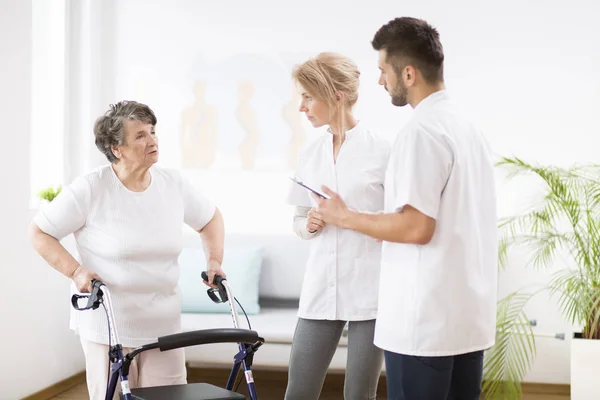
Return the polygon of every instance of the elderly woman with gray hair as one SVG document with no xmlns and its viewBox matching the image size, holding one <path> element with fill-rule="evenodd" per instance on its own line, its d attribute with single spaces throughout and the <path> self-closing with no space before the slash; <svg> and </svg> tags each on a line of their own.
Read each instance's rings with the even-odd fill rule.
<svg viewBox="0 0 600 400">
<path fill-rule="evenodd" d="M 178 282 L 179 272 L 178 257 L 182 249 L 183 223 L 187 224 L 201 235 L 205 249 L 210 286 L 215 274 L 226 276 L 221 268 L 223 254 L 224 228 L 221 214 L 208 198 L 196 192 L 187 180 L 177 171 L 156 166 L 159 150 L 155 130 L 157 119 L 149 106 L 132 101 L 124 101 L 114 105 L 94 123 L 95 146 L 108 158 L 109 163 L 78 178 L 37 214 L 30 227 L 30 237 L 33 247 L 50 265 L 73 281 L 72 291 L 90 292 L 92 279 L 101 279 L 111 291 L 118 332 L 126 353 L 135 347 L 154 341 L 160 336 L 180 332 L 181 303 Z M 72 313 L 70 327 L 79 335 L 85 356 L 88 388 L 91 400 L 104 399 L 107 379 L 108 349 L 109 340 L 106 317 L 102 309 Z M 183 349 L 161 353 L 157 350 L 145 352 L 135 359 L 129 377 L 132 388 L 187 383 Z M 77 261 L 59 242 L 63 238 L 73 232 L 81 260 Z"/>
</svg>

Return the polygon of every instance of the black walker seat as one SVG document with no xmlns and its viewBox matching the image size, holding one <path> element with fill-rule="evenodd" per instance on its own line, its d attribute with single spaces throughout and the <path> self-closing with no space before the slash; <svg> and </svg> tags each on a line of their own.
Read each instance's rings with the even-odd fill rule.
<svg viewBox="0 0 600 400">
<path fill-rule="evenodd" d="M 162 386 L 132 389 L 131 392 L 133 396 L 134 400 L 171 400 L 175 399 L 180 400 L 246 400 L 245 396 L 239 393 L 230 391 L 207 383 L 195 383 L 189 384 Z M 122 392 L 119 399 L 123 399 Z"/>
</svg>

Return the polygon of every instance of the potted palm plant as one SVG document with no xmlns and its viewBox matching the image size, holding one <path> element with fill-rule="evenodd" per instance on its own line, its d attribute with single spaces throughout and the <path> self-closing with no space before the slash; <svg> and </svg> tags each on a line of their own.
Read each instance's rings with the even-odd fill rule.
<svg viewBox="0 0 600 400">
<path fill-rule="evenodd" d="M 547 286 L 539 290 L 548 290 L 563 316 L 576 329 L 571 341 L 571 396 L 572 400 L 591 399 L 600 399 L 600 386 L 596 383 L 600 374 L 600 319 L 600 165 L 577 166 L 569 168 L 533 165 L 516 158 L 504 158 L 497 164 L 509 172 L 509 177 L 528 175 L 534 176 L 543 184 L 545 191 L 542 201 L 521 214 L 503 219 L 500 223 L 501 233 L 499 256 L 501 268 L 505 266 L 508 250 L 515 245 L 527 250 L 530 256 L 528 263 L 540 268 L 550 267 L 559 255 L 567 261 L 567 267 L 553 274 Z M 530 367 L 535 355 L 535 342 L 531 327 L 523 310 L 529 299 L 538 292 L 515 292 L 500 301 L 498 305 L 496 345 L 486 353 L 484 376 L 484 392 L 488 398 L 520 399 L 521 389 L 520 382 Z"/>
</svg>

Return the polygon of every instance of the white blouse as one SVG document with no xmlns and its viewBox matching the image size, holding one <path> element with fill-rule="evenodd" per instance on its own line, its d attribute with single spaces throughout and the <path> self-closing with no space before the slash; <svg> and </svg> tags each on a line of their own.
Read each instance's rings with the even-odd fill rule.
<svg viewBox="0 0 600 400">
<path fill-rule="evenodd" d="M 347 320 L 368 320 L 376 318 L 381 254 L 381 244 L 372 238 L 354 231 L 342 229 L 327 224 L 319 234 L 303 236 L 312 241 L 301 293 L 298 316 L 307 319 Z M 323 184 L 339 193 L 349 207 L 354 210 L 366 212 L 381 212 L 384 205 L 384 181 L 391 145 L 388 141 L 376 135 L 360 123 L 346 133 L 346 138 L 340 149 L 335 163 L 333 156 L 333 136 L 328 131 L 309 145 L 300 153 L 296 176 L 309 186 L 319 190 Z M 316 202 L 305 188 L 292 182 L 287 203 L 301 207 L 316 207 Z"/>
<path fill-rule="evenodd" d="M 189 183 L 177 171 L 153 166 L 151 170 L 152 179 L 149 187 L 144 192 L 134 192 L 127 189 L 117 177 L 111 166 L 107 165 L 78 178 L 40 211 L 34 220 L 41 230 L 59 240 L 73 232 L 81 264 L 99 275 L 111 291 L 116 322 L 121 343 L 126 347 L 135 347 L 155 340 L 160 336 L 180 332 L 181 299 L 178 285 L 179 271 L 178 259 L 183 243 L 183 223 L 187 224 L 196 230 L 200 230 L 213 218 L 215 207 L 209 199 L 195 191 Z M 107 321 L 104 309 L 100 307 L 96 310 L 77 311 L 72 309 L 70 327 L 87 340 L 108 345 Z M 72 293 L 77 292 L 72 284 Z"/>
</svg>

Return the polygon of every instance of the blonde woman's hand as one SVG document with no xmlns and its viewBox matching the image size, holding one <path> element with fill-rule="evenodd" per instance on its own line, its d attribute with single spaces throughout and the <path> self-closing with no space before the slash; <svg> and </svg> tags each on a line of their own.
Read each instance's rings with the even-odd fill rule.
<svg viewBox="0 0 600 400">
<path fill-rule="evenodd" d="M 91 293 L 92 289 L 92 280 L 102 280 L 97 274 L 84 267 L 79 265 L 74 271 L 71 278 L 74 282 L 77 289 L 80 293 Z"/>
<path fill-rule="evenodd" d="M 316 210 L 312 207 L 307 214 L 306 225 L 307 230 L 311 233 L 315 233 L 322 230 L 325 227 L 326 223 L 321 219 L 316 216 Z"/>
</svg>

